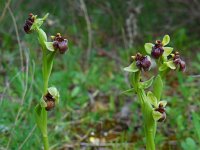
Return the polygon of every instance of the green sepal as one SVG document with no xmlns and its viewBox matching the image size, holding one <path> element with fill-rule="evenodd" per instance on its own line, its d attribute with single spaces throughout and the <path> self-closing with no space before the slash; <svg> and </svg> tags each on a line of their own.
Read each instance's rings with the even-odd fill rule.
<svg viewBox="0 0 200 150">
<path fill-rule="evenodd" d="M 169 35 L 165 35 L 163 38 L 162 42 L 163 46 L 167 45 L 170 41 L 170 36 Z"/>
<path fill-rule="evenodd" d="M 172 53 L 173 49 L 172 47 L 163 47 L 164 51 L 163 56 L 168 56 Z"/>
<path fill-rule="evenodd" d="M 59 102 L 60 95 L 59 92 L 56 87 L 50 87 L 49 86 L 48 91 L 53 98 L 55 99 L 55 103 L 58 104 Z"/>
<path fill-rule="evenodd" d="M 145 45 L 144 46 L 147 53 L 148 54 L 150 55 L 152 51 L 152 47 L 155 45 L 151 43 L 145 43 Z"/>
<path fill-rule="evenodd" d="M 155 121 L 157 121 L 162 118 L 162 114 L 160 112 L 156 111 L 152 111 L 152 115 Z"/>
<path fill-rule="evenodd" d="M 150 90 L 147 94 L 147 96 L 151 104 L 156 108 L 158 107 L 158 103 L 157 99 L 151 91 Z"/>
<path fill-rule="evenodd" d="M 152 77 L 148 80 L 143 82 L 139 82 L 139 88 L 141 89 L 145 89 L 149 88 L 152 84 L 153 82 L 154 76 Z"/>
<path fill-rule="evenodd" d="M 131 72 L 136 72 L 140 70 L 138 69 L 135 62 L 134 62 L 132 63 L 127 67 L 124 68 L 124 71 Z"/>
<path fill-rule="evenodd" d="M 46 136 L 47 134 L 47 130 L 46 126 L 47 122 L 47 112 L 43 106 L 42 108 L 39 104 L 37 105 L 36 106 L 34 111 L 35 111 L 34 115 L 35 113 L 35 117 L 38 128 L 41 130 L 43 136 Z"/>
<path fill-rule="evenodd" d="M 159 102 L 162 94 L 163 87 L 163 83 L 160 75 L 157 75 L 155 79 L 154 78 L 153 87 L 153 93 L 157 99 Z"/>
<path fill-rule="evenodd" d="M 169 68 L 170 68 L 174 70 L 175 68 L 176 70 L 176 67 L 173 61 L 171 60 L 172 61 L 164 62 Z"/>
<path fill-rule="evenodd" d="M 50 51 L 55 51 L 54 47 L 53 46 L 53 42 L 45 42 L 45 44 L 46 48 Z"/>
</svg>

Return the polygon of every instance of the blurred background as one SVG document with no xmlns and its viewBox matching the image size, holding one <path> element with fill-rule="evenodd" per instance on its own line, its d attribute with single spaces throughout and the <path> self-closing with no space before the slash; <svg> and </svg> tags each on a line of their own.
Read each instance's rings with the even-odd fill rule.
<svg viewBox="0 0 200 150">
<path fill-rule="evenodd" d="M 163 98 L 168 102 L 167 110 L 167 121 L 158 124 L 156 140 L 156 147 L 160 150 L 195 150 L 200 148 L 200 93 L 200 25 L 200 0 L 123 0 L 67 0 L 63 1 L 39 0 L 0 0 L 0 150 L 11 149 L 35 150 L 42 149 L 40 132 L 36 127 L 33 114 L 34 108 L 41 96 L 42 79 L 41 68 L 41 50 L 35 35 L 26 35 L 22 28 L 29 13 L 37 14 L 40 18 L 47 13 L 51 13 L 42 27 L 49 37 L 59 32 L 69 40 L 69 51 L 64 55 L 57 55 L 54 62 L 54 66 L 50 81 L 50 86 L 55 86 L 59 89 L 61 96 L 60 104 L 53 111 L 49 112 L 48 121 L 49 140 L 52 149 L 89 150 L 105 150 L 109 149 L 120 150 L 145 149 L 142 117 L 138 100 L 134 93 L 122 94 L 122 92 L 130 88 L 127 75 L 122 69 L 131 63 L 131 56 L 138 52 L 145 54 L 144 43 L 149 42 L 154 43 L 156 39 L 161 39 L 165 34 L 169 34 L 171 38 L 170 45 L 180 52 L 187 65 L 187 71 L 183 74 L 176 71 L 171 71 L 167 77 Z M 146 79 L 157 72 L 154 68 L 151 74 L 145 74 Z"/>
</svg>

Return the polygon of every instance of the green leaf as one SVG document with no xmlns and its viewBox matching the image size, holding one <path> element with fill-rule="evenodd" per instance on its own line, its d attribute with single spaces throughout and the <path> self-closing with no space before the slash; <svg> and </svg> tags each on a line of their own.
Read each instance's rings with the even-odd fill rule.
<svg viewBox="0 0 200 150">
<path fill-rule="evenodd" d="M 147 89 L 148 88 L 152 85 L 154 77 L 154 76 L 149 79 L 149 80 L 142 82 L 139 83 L 139 88 L 143 89 Z"/>
<path fill-rule="evenodd" d="M 152 47 L 155 45 L 151 43 L 145 43 L 145 45 L 144 46 L 147 53 L 148 54 L 150 55 L 152 51 Z"/>
<path fill-rule="evenodd" d="M 161 104 L 164 108 L 167 104 L 167 101 L 162 100 L 164 101 L 159 101 L 158 106 Z"/>
<path fill-rule="evenodd" d="M 150 90 L 147 94 L 147 96 L 151 104 L 156 108 L 158 107 L 157 99 L 151 91 Z"/>
<path fill-rule="evenodd" d="M 173 61 L 169 61 L 164 63 L 170 68 L 174 70 L 175 68 L 176 70 L 176 67 Z"/>
<path fill-rule="evenodd" d="M 134 92 L 135 91 L 134 88 L 132 88 L 127 90 L 126 90 L 121 93 L 122 94 L 127 94 L 131 92 Z"/>
<path fill-rule="evenodd" d="M 38 31 L 38 34 L 39 38 L 38 39 L 40 43 L 41 44 L 47 41 L 47 37 L 45 32 L 40 28 L 36 31 Z"/>
<path fill-rule="evenodd" d="M 197 132 L 195 132 L 197 135 L 199 139 L 200 142 L 200 118 L 198 114 L 194 112 L 192 114 L 192 121 L 195 128 L 195 131 Z"/>
<path fill-rule="evenodd" d="M 133 63 L 129 65 L 129 66 L 124 68 L 124 71 L 131 72 L 136 72 L 140 70 L 138 69 L 135 62 L 133 62 Z"/>
<path fill-rule="evenodd" d="M 159 101 L 161 97 L 163 88 L 163 83 L 160 75 L 159 75 L 154 79 L 153 86 L 153 93 L 157 99 Z"/>
<path fill-rule="evenodd" d="M 192 138 L 188 137 L 187 139 L 186 137 L 186 140 L 181 142 L 181 146 L 183 149 L 184 150 L 189 150 L 187 149 L 192 150 L 197 150 L 198 148 L 197 144 L 195 142 Z"/>
<path fill-rule="evenodd" d="M 164 51 L 163 56 L 168 56 L 172 53 L 173 49 L 172 47 L 163 47 Z"/>
<path fill-rule="evenodd" d="M 78 86 L 76 87 L 72 90 L 71 95 L 73 98 L 77 96 L 79 96 L 77 95 L 81 92 L 81 88 L 82 87 Z"/>
<path fill-rule="evenodd" d="M 53 46 L 53 42 L 45 42 L 46 48 L 50 51 L 55 51 L 54 47 Z"/>
<path fill-rule="evenodd" d="M 56 52 L 56 51 L 52 52 L 47 55 L 47 73 L 46 71 L 48 78 L 50 75 L 52 70 L 53 64 L 53 60 L 55 56 Z"/>
<path fill-rule="evenodd" d="M 160 112 L 156 111 L 152 111 L 152 115 L 155 121 L 157 121 L 162 118 L 162 114 Z"/>
<path fill-rule="evenodd" d="M 163 71 L 167 69 L 168 67 L 165 63 L 163 64 L 159 67 L 159 71 Z"/>
<path fill-rule="evenodd" d="M 167 45 L 170 41 L 170 36 L 169 35 L 165 35 L 163 38 L 162 42 L 163 46 Z"/>
<path fill-rule="evenodd" d="M 46 106 L 47 108 L 47 103 L 45 102 L 43 98 L 41 98 L 40 102 L 40 106 L 45 108 Z"/>
<path fill-rule="evenodd" d="M 40 105 L 36 105 L 35 110 L 35 117 L 37 125 L 41 131 L 44 137 L 45 136 L 47 135 L 47 130 L 46 126 L 47 122 L 47 110 L 46 112 L 45 108 L 41 107 Z"/>
</svg>

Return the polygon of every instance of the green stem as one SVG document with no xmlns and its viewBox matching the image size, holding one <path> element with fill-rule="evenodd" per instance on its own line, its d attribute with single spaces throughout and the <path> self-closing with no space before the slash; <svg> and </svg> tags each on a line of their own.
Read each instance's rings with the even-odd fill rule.
<svg viewBox="0 0 200 150">
<path fill-rule="evenodd" d="M 48 70 L 47 61 L 47 50 L 44 42 L 40 34 L 41 34 L 39 30 L 39 28 L 37 28 L 39 42 L 41 45 L 43 54 L 42 61 L 42 65 L 43 81 L 43 94 L 44 96 L 47 92 L 49 79 L 50 73 Z M 42 133 L 43 140 L 44 150 L 49 150 L 48 134 L 47 129 L 47 112 L 46 110 L 43 110 L 41 115 L 40 116 L 40 120 L 46 120 L 46 121 L 41 121 L 42 123 L 42 128 L 40 129 Z M 44 109 L 46 108 L 42 108 L 40 109 Z"/>
<path fill-rule="evenodd" d="M 43 138 L 44 150 L 49 150 L 49 145 L 48 138 L 47 134 L 45 137 L 43 134 Z"/>
<path fill-rule="evenodd" d="M 146 95 L 144 89 L 142 89 L 138 88 L 138 87 L 140 80 L 140 74 L 141 73 L 137 72 L 134 77 L 134 82 L 136 86 L 136 90 L 142 107 L 142 111 L 143 115 L 144 125 L 146 140 L 146 149 L 149 150 L 155 150 L 155 145 L 154 141 L 156 130 L 156 123 L 154 119 L 153 120 L 152 111 L 153 109 L 151 105 L 148 100 Z"/>
</svg>

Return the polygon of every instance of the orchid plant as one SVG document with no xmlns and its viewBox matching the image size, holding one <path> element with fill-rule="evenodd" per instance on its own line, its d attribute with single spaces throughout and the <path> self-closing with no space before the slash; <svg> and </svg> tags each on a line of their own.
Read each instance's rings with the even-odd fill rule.
<svg viewBox="0 0 200 150">
<path fill-rule="evenodd" d="M 37 125 L 41 132 L 43 141 L 44 149 L 47 150 L 49 149 L 48 135 L 47 128 L 47 117 L 48 113 L 47 112 L 53 109 L 59 102 L 59 98 L 60 96 L 58 90 L 54 87 L 49 87 L 49 85 L 48 85 L 53 65 L 53 61 L 57 53 L 64 54 L 68 49 L 68 41 L 62 37 L 60 33 L 58 33 L 54 36 L 51 36 L 52 40 L 52 42 L 48 42 L 46 33 L 44 31 L 41 27 L 43 23 L 46 19 L 48 17 L 48 13 L 42 18 L 38 18 L 37 15 L 34 15 L 31 13 L 28 18 L 25 22 L 24 26 L 24 30 L 27 34 L 36 33 L 37 33 L 38 40 L 41 47 L 42 53 L 42 64 L 43 84 L 43 93 L 40 100 L 36 106 L 35 107 L 35 116 Z"/>
<path fill-rule="evenodd" d="M 130 82 L 133 88 L 126 91 L 128 92 L 133 91 L 137 94 L 141 107 L 143 116 L 145 136 L 146 138 L 146 150 L 155 150 L 155 141 L 154 143 L 156 132 L 157 126 L 157 122 L 162 122 L 166 120 L 166 115 L 165 108 L 167 104 L 167 101 L 161 99 L 162 97 L 163 85 L 164 87 L 163 80 L 167 73 L 171 70 L 178 70 L 184 72 L 186 68 L 186 64 L 181 58 L 178 52 L 173 52 L 173 47 L 166 47 L 170 41 L 169 35 L 165 35 L 162 41 L 156 40 L 155 44 L 147 43 L 144 45 L 147 55 L 143 56 L 142 54 L 138 53 L 134 56 L 132 56 L 133 62 L 127 67 L 123 69 L 128 72 L 129 72 L 131 77 Z M 158 71 L 157 75 L 150 78 L 149 80 L 143 81 L 142 77 L 142 73 L 150 70 L 151 66 L 151 57 L 155 60 L 157 65 Z M 152 91 L 148 89 L 153 85 Z"/>
</svg>

